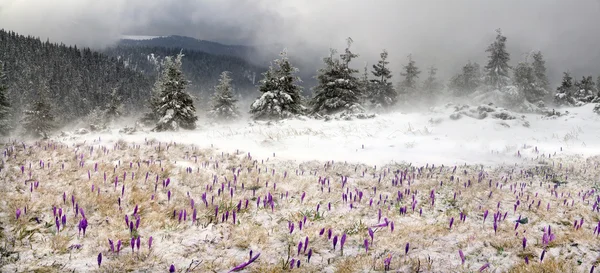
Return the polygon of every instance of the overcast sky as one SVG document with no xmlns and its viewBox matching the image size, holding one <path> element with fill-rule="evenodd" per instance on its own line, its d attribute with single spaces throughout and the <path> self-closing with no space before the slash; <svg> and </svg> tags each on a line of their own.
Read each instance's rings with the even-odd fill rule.
<svg viewBox="0 0 600 273">
<path fill-rule="evenodd" d="M 201 39 L 240 44 L 266 44 L 279 43 L 285 45 L 291 53 L 313 61 L 327 54 L 329 46 L 343 50 L 346 37 L 351 36 L 355 40 L 354 51 L 362 56 L 357 64 L 374 63 L 382 49 L 387 49 L 397 73 L 409 53 L 423 69 L 431 65 L 439 66 L 442 75 L 453 73 L 469 60 L 485 62 L 485 47 L 492 42 L 497 28 L 501 28 L 506 36 L 513 66 L 532 50 L 541 50 L 546 56 L 551 76 L 557 77 L 564 70 L 570 70 L 579 78 L 584 74 L 600 75 L 600 0 L 340 0 L 53 0 L 0 0 L 0 27 L 54 41 L 99 48 L 112 44 L 123 35 L 185 35 Z"/>
</svg>

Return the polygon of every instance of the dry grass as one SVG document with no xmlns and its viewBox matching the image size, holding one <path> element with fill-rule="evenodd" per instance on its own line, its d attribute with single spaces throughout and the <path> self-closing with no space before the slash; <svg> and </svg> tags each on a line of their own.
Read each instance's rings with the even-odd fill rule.
<svg viewBox="0 0 600 273">
<path fill-rule="evenodd" d="M 379 167 L 328 162 L 308 162 L 300 163 L 250 158 L 245 151 L 230 153 L 181 145 L 161 143 L 160 151 L 156 142 L 139 143 L 140 147 L 121 141 L 103 147 L 95 142 L 93 154 L 89 154 L 90 144 L 67 146 L 56 143 L 57 149 L 44 150 L 41 142 L 24 151 L 16 145 L 16 157 L 4 158 L 6 167 L 0 173 L 0 190 L 6 195 L 0 205 L 0 244 L 1 264 L 9 271 L 98 271 L 102 272 L 165 271 L 171 263 L 179 269 L 194 272 L 218 272 L 228 270 L 248 259 L 248 251 L 261 252 L 260 258 L 247 269 L 252 272 L 350 272 L 383 271 L 385 258 L 392 256 L 391 269 L 406 272 L 464 272 L 477 271 L 484 263 L 490 263 L 491 269 L 501 272 L 585 272 L 596 262 L 593 228 L 600 218 L 590 209 L 598 192 L 582 201 L 580 196 L 594 188 L 591 184 L 599 173 L 595 168 L 599 158 L 582 161 L 553 158 L 546 167 L 508 166 L 483 169 L 485 178 L 478 182 L 481 166 L 459 166 L 453 174 L 453 165 L 420 172 L 411 165 L 394 165 Z M 140 226 L 133 235 L 142 237 L 141 251 L 132 254 L 129 241 L 132 235 L 125 224 L 124 215 L 133 220 L 132 211 L 139 205 Z M 71 202 L 71 195 L 88 216 L 89 227 L 85 237 L 78 237 L 77 224 L 82 216 L 75 217 Z M 550 243 L 545 263 L 540 263 L 542 228 L 551 225 L 556 239 Z M 56 235 L 51 206 L 61 207 L 68 218 L 68 225 Z M 544 178 L 543 170 L 563 176 L 568 168 L 569 179 L 558 187 L 556 197 L 552 180 Z M 348 235 L 342 257 L 339 241 L 335 251 L 326 236 L 329 229 L 337 236 Z M 368 234 L 368 228 L 383 221 L 384 217 L 395 223 L 395 229 L 392 233 L 389 227 L 376 228 L 373 243 Z M 310 264 L 304 252 L 297 254 L 297 247 L 307 236 L 313 253 Z M 391 183 L 398 171 L 408 171 L 407 177 L 416 177 L 395 187 Z M 120 256 L 108 251 L 108 239 L 123 242 Z M 497 234 L 492 229 L 493 215 L 497 212 L 508 213 L 506 220 L 499 220 Z M 223 212 L 236 210 L 238 221 L 221 222 Z M 354 200 L 342 201 L 341 195 L 359 192 L 363 193 L 362 201 Z M 191 197 L 195 200 L 199 220 L 192 225 Z M 269 193 L 273 196 L 274 208 L 263 207 L 263 201 Z M 520 215 L 530 220 L 515 230 L 514 220 Z M 186 209 L 188 220 L 181 222 L 172 214 Z M 289 270 L 291 259 L 301 259 L 301 268 Z M 573 220 L 586 219 L 583 228 L 574 231 Z M 101 251 L 105 258 L 102 266 L 98 268 L 95 258 Z M 28 211 L 15 221 L 15 211 L 27 206 Z M 457 250 L 462 248 L 466 257 L 465 265 L 461 265 Z M 523 237 L 528 237 L 528 246 L 524 251 L 520 243 Z M 149 250 L 146 242 L 151 235 L 154 239 L 153 249 Z M 30 183 L 40 181 L 40 187 L 30 192 Z M 465 222 L 458 221 L 460 211 L 468 214 Z M 366 254 L 362 243 L 369 238 L 370 248 Z M 39 159 L 52 164 L 51 168 L 39 166 Z M 431 206 L 430 191 L 435 190 L 435 205 Z M 323 187 L 318 182 L 319 177 L 330 179 Z M 407 215 L 399 215 L 399 208 L 407 206 Z M 342 189 L 341 176 L 349 176 L 348 181 Z M 295 224 L 294 232 L 289 234 L 288 221 Z M 521 176 L 521 171 L 537 174 L 533 177 Z M 171 179 L 170 186 L 163 188 L 162 180 Z M 489 209 L 489 215 L 484 225 L 482 214 Z M 306 217 L 307 221 L 301 231 L 298 223 Z M 409 255 L 404 254 L 405 243 L 410 243 Z M 514 213 L 513 206 L 518 198 L 521 204 Z M 276 139 L 282 137 L 273 132 L 264 132 Z M 416 206 L 414 213 L 411 207 L 415 191 Z M 84 167 L 79 167 L 80 157 L 84 153 Z M 530 258 L 530 266 L 522 263 L 525 256 Z M 200 198 L 206 192 L 208 207 Z M 114 187 L 114 177 L 119 175 L 119 185 Z M 72 245 L 82 245 L 79 250 L 69 250 Z M 299 198 L 303 192 L 308 193 L 302 203 Z M 93 172 L 93 164 L 98 162 L 98 172 Z M 455 218 L 453 227 L 449 230 L 449 220 Z M 166 200 L 169 189 L 172 194 L 171 201 Z M 308 131 L 295 133 L 300 135 L 313 134 Z M 67 196 L 66 205 L 62 199 L 63 191 Z M 192 167 L 193 173 L 186 173 L 186 167 Z M 233 198 L 229 195 L 230 188 L 235 189 Z M 21 174 L 20 166 L 25 166 L 25 174 Z M 381 208 L 382 220 L 376 219 Z M 220 212 L 215 219 L 216 204 Z M 323 236 L 318 236 L 321 229 L 326 231 Z M 472 186 L 464 187 L 469 179 Z M 243 208 L 237 210 L 239 200 Z M 552 210 L 545 210 L 549 202 Z"/>
</svg>

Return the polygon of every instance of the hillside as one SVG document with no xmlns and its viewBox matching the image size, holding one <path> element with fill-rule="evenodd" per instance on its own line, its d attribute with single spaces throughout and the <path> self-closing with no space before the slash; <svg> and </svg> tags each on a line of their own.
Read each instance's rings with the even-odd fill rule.
<svg viewBox="0 0 600 273">
<path fill-rule="evenodd" d="M 123 61 L 91 50 L 88 48 L 80 49 L 75 46 L 43 42 L 38 38 L 20 35 L 14 32 L 0 30 L 0 62 L 4 63 L 6 75 L 5 83 L 8 87 L 8 96 L 12 105 L 15 120 L 19 120 L 20 113 L 40 95 L 44 95 L 54 107 L 53 113 L 57 118 L 59 124 L 63 124 L 86 115 L 94 108 L 108 104 L 108 96 L 113 88 L 117 88 L 117 94 L 122 97 L 126 110 L 131 112 L 142 107 L 148 97 L 153 82 L 142 74 L 127 68 Z"/>
<path fill-rule="evenodd" d="M 166 56 L 172 56 L 178 54 L 181 50 L 184 54 L 183 65 L 183 71 L 187 78 L 191 83 L 189 89 L 195 95 L 199 96 L 203 99 L 211 95 L 220 75 L 222 71 L 230 71 L 237 92 L 243 97 L 250 95 L 255 96 L 255 85 L 260 78 L 260 74 L 266 69 L 251 64 L 240 58 L 232 56 L 216 55 L 194 50 L 177 48 L 137 46 L 124 46 L 120 45 L 106 49 L 104 53 L 110 56 L 115 57 L 125 63 L 127 67 L 142 73 L 148 77 L 155 78 L 162 59 Z"/>
</svg>

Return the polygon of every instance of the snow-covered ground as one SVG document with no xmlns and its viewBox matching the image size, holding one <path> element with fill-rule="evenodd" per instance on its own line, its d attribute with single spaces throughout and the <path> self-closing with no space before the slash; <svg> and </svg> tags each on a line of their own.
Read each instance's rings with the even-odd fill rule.
<svg viewBox="0 0 600 273">
<path fill-rule="evenodd" d="M 593 104 L 581 107 L 560 109 L 570 113 L 566 116 L 551 118 L 536 114 L 517 115 L 517 120 L 502 120 L 489 117 L 481 120 L 465 116 L 458 120 L 452 120 L 448 117 L 455 111 L 453 107 L 440 107 L 426 113 L 396 113 L 380 115 L 373 119 L 337 120 L 326 121 L 318 120 L 287 120 L 269 125 L 262 123 L 252 123 L 244 119 L 236 123 L 223 125 L 204 123 L 196 130 L 179 132 L 120 134 L 114 129 L 112 133 L 77 136 L 77 140 L 92 140 L 100 137 L 105 141 L 121 139 L 130 142 L 139 142 L 146 139 L 195 145 L 206 148 L 215 147 L 227 152 L 242 150 L 262 158 L 271 157 L 298 161 L 315 160 L 325 161 L 330 160 L 379 165 L 397 162 L 405 162 L 417 165 L 432 164 L 502 164 L 519 162 L 516 156 L 520 150 L 524 157 L 538 157 L 528 152 L 537 147 L 542 153 L 580 155 L 586 156 L 600 154 L 600 116 L 592 112 Z M 65 142 L 71 138 L 62 138 Z"/>
<path fill-rule="evenodd" d="M 494 119 L 491 111 L 485 119 L 469 118 L 477 113 L 462 109 L 463 117 L 457 120 L 454 107 L 418 114 L 385 114 L 368 120 L 290 120 L 270 125 L 242 122 L 226 125 L 202 124 L 197 130 L 172 133 L 152 133 L 140 130 L 131 134 L 121 134 L 116 130 L 100 134 L 73 134 L 54 138 L 46 142 L 13 142 L 4 146 L 0 174 L 0 227 L 0 269 L 9 272 L 128 272 L 167 272 L 172 264 L 177 272 L 226 272 L 260 254 L 243 272 L 361 272 L 389 270 L 404 272 L 541 272 L 587 272 L 598 262 L 597 241 L 599 221 L 598 193 L 600 121 L 590 106 L 569 109 L 568 115 L 555 118 L 527 115 L 510 120 Z M 78 228 L 84 217 L 79 210 L 84 210 L 88 225 L 85 237 Z M 111 250 L 109 239 L 116 245 L 119 239 L 122 243 L 121 252 Z M 65 224 L 53 214 L 53 206 L 65 216 Z M 131 246 L 131 237 L 140 239 L 140 248 Z M 100 266 L 97 261 L 100 253 L 103 258 Z M 497 109 L 492 113 L 506 113 Z"/>
</svg>

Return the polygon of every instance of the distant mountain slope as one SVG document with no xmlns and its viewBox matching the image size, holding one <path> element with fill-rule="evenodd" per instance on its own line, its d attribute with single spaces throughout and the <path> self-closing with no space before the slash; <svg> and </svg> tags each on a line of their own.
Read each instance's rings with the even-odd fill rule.
<svg viewBox="0 0 600 273">
<path fill-rule="evenodd" d="M 140 72 L 147 76 L 155 78 L 161 63 L 165 56 L 173 56 L 182 51 L 184 55 L 182 67 L 186 77 L 191 83 L 189 89 L 194 95 L 199 96 L 201 100 L 207 100 L 213 92 L 213 87 L 218 83 L 219 75 L 224 71 L 230 71 L 234 86 L 237 93 L 243 96 L 255 96 L 256 86 L 261 74 L 267 69 L 253 65 L 241 58 L 231 56 L 211 54 L 199 51 L 186 49 L 161 47 L 135 46 L 125 46 L 122 45 L 108 48 L 103 52 L 108 55 L 117 58 L 125 63 L 127 67 Z"/>
<path fill-rule="evenodd" d="M 126 111 L 133 112 L 143 107 L 149 95 L 153 82 L 142 74 L 126 68 L 122 60 L 118 60 L 86 48 L 82 49 L 72 46 L 43 42 L 38 38 L 20 35 L 14 32 L 10 32 L 0 29 L 0 62 L 4 63 L 6 75 L 5 83 L 8 87 L 8 96 L 13 107 L 13 117 L 18 119 L 25 107 L 36 99 L 42 92 L 53 105 L 53 113 L 58 119 L 59 123 L 66 123 L 87 115 L 93 108 L 107 105 L 112 88 L 117 88 L 117 94 L 123 98 Z"/>
<path fill-rule="evenodd" d="M 119 45 L 124 46 L 147 47 L 159 47 L 172 48 L 185 49 L 204 52 L 209 54 L 233 56 L 248 60 L 252 55 L 256 55 L 257 51 L 254 47 L 238 45 L 227 45 L 209 41 L 196 39 L 189 37 L 173 35 L 173 36 L 156 37 L 151 39 L 144 39 L 140 40 L 132 39 L 124 39 L 120 40 Z"/>
<path fill-rule="evenodd" d="M 119 46 L 136 47 L 159 47 L 175 49 L 179 50 L 184 49 L 203 52 L 216 55 L 223 55 L 237 57 L 241 58 L 249 63 L 260 67 L 264 67 L 263 71 L 269 66 L 270 62 L 279 57 L 280 51 L 284 49 L 285 45 L 263 45 L 259 47 L 255 46 L 235 45 L 227 45 L 215 42 L 203 40 L 182 36 L 173 35 L 171 36 L 164 36 L 147 39 L 136 39 L 132 36 L 128 40 L 126 35 L 118 44 Z M 303 93 L 306 95 L 310 95 L 312 87 L 316 85 L 315 77 L 317 69 L 315 65 L 321 65 L 321 57 L 314 58 L 315 53 L 311 51 L 311 57 L 295 55 L 290 55 L 291 63 L 300 69 L 298 75 L 302 80 L 301 84 L 304 88 Z M 261 79 L 262 75 L 257 74 L 256 80 Z"/>
</svg>

